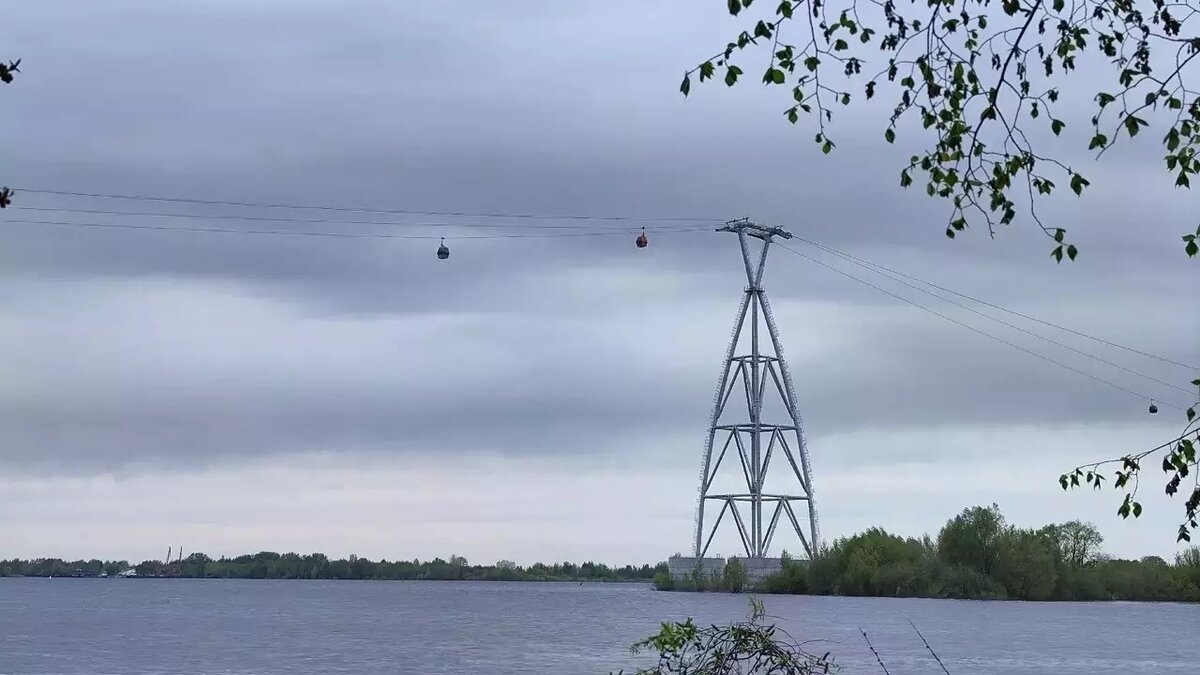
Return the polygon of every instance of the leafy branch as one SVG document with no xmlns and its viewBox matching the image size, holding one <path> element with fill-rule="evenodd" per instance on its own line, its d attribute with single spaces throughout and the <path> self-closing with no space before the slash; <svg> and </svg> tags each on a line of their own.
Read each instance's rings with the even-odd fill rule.
<svg viewBox="0 0 1200 675">
<path fill-rule="evenodd" d="M 694 77 L 701 83 L 719 77 L 730 87 L 743 80 L 745 53 L 767 46 L 771 52 L 761 81 L 768 86 L 791 86 L 792 102 L 783 113 L 793 125 L 806 115 L 816 117 L 815 142 L 826 155 L 836 147 L 830 131 L 836 105 L 849 106 L 854 97 L 849 89 L 861 87 L 866 100 L 888 87 L 896 97 L 883 139 L 892 144 L 909 119 L 931 137 L 932 146 L 913 156 L 899 174 L 902 187 L 921 179 L 929 196 L 949 200 L 951 208 L 945 233 L 950 237 L 981 220 L 994 237 L 997 226 L 1013 223 L 1022 200 L 1034 221 L 1053 242 L 1052 257 L 1075 259 L 1078 247 L 1066 241 L 1066 229 L 1044 225 L 1036 207 L 1039 198 L 1053 193 L 1063 183 L 1078 197 L 1091 183 L 1080 171 L 1042 150 L 1068 127 L 1060 113 L 1060 88 L 1087 55 L 1107 60 L 1116 85 L 1110 91 L 1088 92 L 1092 130 L 1087 148 L 1099 157 L 1123 137 L 1133 138 L 1150 127 L 1154 112 L 1167 119 L 1164 162 L 1177 187 L 1188 188 L 1200 168 L 1200 97 L 1187 83 L 1200 54 L 1200 37 L 1195 37 L 1200 0 L 1001 0 L 998 8 L 987 0 L 782 0 L 717 53 L 686 72 L 679 89 L 688 96 Z M 792 43 L 780 38 L 783 25 L 800 21 L 803 39 Z M 731 15 L 749 14 L 756 0 L 726 0 Z M 873 76 L 863 75 L 872 46 L 882 54 Z"/>
<path fill-rule="evenodd" d="M 663 622 L 658 633 L 635 644 L 630 650 L 635 654 L 651 651 L 658 655 L 656 666 L 637 671 L 636 675 L 663 675 L 667 673 L 726 674 L 777 673 L 781 675 L 805 675 L 835 672 L 836 667 L 829 653 L 818 655 L 809 652 L 785 631 L 762 621 L 766 615 L 761 600 L 751 599 L 752 612 L 749 620 L 724 626 L 699 627 L 690 618 L 682 622 Z"/>
<path fill-rule="evenodd" d="M 6 63 L 0 63 L 0 82 L 7 84 L 11 83 L 14 78 L 14 74 L 19 73 L 20 59 Z M 0 208 L 5 208 L 11 204 L 12 191 L 6 187 L 0 187 Z"/>
<path fill-rule="evenodd" d="M 1165 494 L 1171 496 L 1178 494 L 1185 478 L 1192 477 L 1191 491 L 1185 503 L 1185 516 L 1178 529 L 1177 541 L 1191 541 L 1191 534 L 1200 524 L 1200 472 L 1197 459 L 1197 449 L 1200 444 L 1200 418 L 1197 414 L 1198 402 L 1186 410 L 1187 423 L 1179 436 L 1154 448 L 1141 452 L 1077 467 L 1059 477 L 1060 486 L 1065 490 L 1078 488 L 1083 484 L 1101 490 L 1106 479 L 1104 466 L 1120 463 L 1120 468 L 1113 471 L 1113 488 L 1124 491 L 1124 497 L 1117 513 L 1123 518 L 1140 517 L 1144 508 L 1137 498 L 1143 464 L 1149 458 L 1161 455 L 1161 467 L 1166 477 Z M 1200 388 L 1200 378 L 1191 383 Z"/>
</svg>

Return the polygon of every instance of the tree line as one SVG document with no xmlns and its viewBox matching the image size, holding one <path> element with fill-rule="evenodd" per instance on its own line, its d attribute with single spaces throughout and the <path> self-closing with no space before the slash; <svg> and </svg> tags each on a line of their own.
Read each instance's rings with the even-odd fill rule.
<svg viewBox="0 0 1200 675">
<path fill-rule="evenodd" d="M 0 576 L 70 576 L 77 573 L 116 575 L 132 568 L 138 576 L 154 576 L 186 578 L 316 579 L 376 580 L 480 580 L 503 581 L 650 581 L 657 569 L 649 565 L 615 567 L 593 562 L 574 563 L 568 562 L 522 566 L 506 560 L 487 565 L 471 564 L 461 556 L 453 555 L 447 560 L 440 558 L 428 561 L 374 561 L 353 555 L 343 559 L 333 559 L 321 553 L 303 555 L 292 553 L 260 552 L 260 553 L 214 559 L 203 553 L 194 553 L 180 560 L 167 563 L 149 560 L 133 565 L 125 561 L 103 561 L 98 559 L 69 561 L 53 558 L 26 560 L 0 560 Z"/>
<path fill-rule="evenodd" d="M 1009 525 L 997 506 L 968 508 L 949 520 L 935 537 L 907 538 L 876 528 L 832 542 L 812 561 L 791 559 L 785 552 L 782 571 L 765 579 L 759 590 L 774 593 L 891 597 L 955 598 L 959 599 L 1183 601 L 1200 602 L 1200 546 L 1180 552 L 1172 563 L 1153 555 L 1136 560 L 1115 559 L 1102 552 L 1103 538 L 1093 524 L 1072 521 L 1029 530 Z M 737 569 L 699 589 L 735 590 L 743 574 Z M 655 576 L 656 588 L 690 590 L 698 584 L 672 579 L 664 572 Z"/>
</svg>

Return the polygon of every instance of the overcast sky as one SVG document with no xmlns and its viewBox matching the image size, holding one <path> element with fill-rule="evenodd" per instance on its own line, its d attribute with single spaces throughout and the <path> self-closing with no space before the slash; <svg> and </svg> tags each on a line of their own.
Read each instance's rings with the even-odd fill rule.
<svg viewBox="0 0 1200 675">
<path fill-rule="evenodd" d="M 688 548 L 709 407 L 744 278 L 734 237 L 655 221 L 533 221 L 612 236 L 456 240 L 495 229 L 215 220 L 213 214 L 528 227 L 530 220 L 287 211 L 74 198 L 18 191 L 0 240 L 0 556 L 161 558 L 169 545 L 217 555 L 276 549 L 397 558 L 463 555 L 472 561 L 574 559 L 651 563 Z M 1083 253 L 1075 264 L 1054 265 L 1047 240 L 1026 218 L 990 239 L 982 228 L 947 241 L 943 205 L 896 187 L 910 148 L 882 144 L 879 108 L 845 113 L 836 121 L 837 150 L 826 158 L 811 143 L 813 130 L 786 124 L 787 91 L 756 86 L 696 88 L 688 101 L 676 91 L 681 73 L 737 30 L 718 2 L 209 2 L 25 3 L 0 25 L 0 58 L 22 58 L 20 79 L 0 91 L 0 182 L 23 188 L 428 211 L 725 218 L 747 216 L 971 295 L 1183 362 L 1200 363 L 1200 316 L 1193 307 L 1199 268 L 1183 256 L 1178 237 L 1198 219 L 1195 195 L 1173 190 L 1153 147 L 1113 151 L 1100 165 L 1074 154 L 1093 182 L 1088 198 L 1046 202 L 1045 219 L 1068 228 Z M 1116 518 L 1117 494 L 1063 494 L 1056 477 L 1076 464 L 1153 446 L 1178 434 L 1189 395 L 1028 337 L 808 248 L 798 250 L 1041 354 L 1160 400 L 1162 414 L 1148 416 L 1148 403 L 932 316 L 781 249 L 773 251 L 766 279 L 806 423 L 823 534 L 829 539 L 875 525 L 908 535 L 932 532 L 965 505 L 996 503 L 1023 527 L 1076 518 L 1097 522 L 1115 555 L 1172 555 L 1181 502 L 1163 499 L 1156 472 L 1144 487 L 1147 513 L 1138 524 Z M 434 240 L 299 237 L 65 227 L 11 220 L 448 236 L 452 258 L 438 262 Z M 1182 387 L 1197 374 L 1059 332 L 1052 338 Z M 195 219 L 38 211 L 27 207 L 193 214 Z M 633 230 L 645 222 L 652 243 L 636 250 Z M 736 553 L 727 537 L 713 551 Z"/>
</svg>

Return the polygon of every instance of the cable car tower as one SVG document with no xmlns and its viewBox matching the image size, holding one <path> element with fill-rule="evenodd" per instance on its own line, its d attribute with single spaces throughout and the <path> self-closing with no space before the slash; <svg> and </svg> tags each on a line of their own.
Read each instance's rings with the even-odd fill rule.
<svg viewBox="0 0 1200 675">
<path fill-rule="evenodd" d="M 729 222 L 717 231 L 737 234 L 748 284 L 738 310 L 715 397 L 703 458 L 695 529 L 694 556 L 703 560 L 717 531 L 727 514 L 734 524 L 748 558 L 765 558 L 781 519 L 798 535 L 810 560 L 818 546 L 818 525 L 807 449 L 793 383 L 785 361 L 779 335 L 762 282 L 768 251 L 774 238 L 791 239 L 793 234 L 777 227 L 765 227 L 744 219 Z M 740 480 L 735 492 L 714 493 L 710 490 L 723 462 L 740 464 L 745 491 Z M 787 490 L 764 492 L 764 482 L 774 459 L 775 473 L 784 472 Z M 782 418 L 768 421 L 762 419 L 764 401 L 782 402 Z M 706 534 L 705 508 L 710 502 L 721 503 L 720 509 Z M 771 341 L 767 350 L 760 349 L 760 324 L 764 326 Z M 751 239 L 762 241 L 758 255 L 752 254 Z M 750 352 L 737 355 L 739 343 Z"/>
</svg>

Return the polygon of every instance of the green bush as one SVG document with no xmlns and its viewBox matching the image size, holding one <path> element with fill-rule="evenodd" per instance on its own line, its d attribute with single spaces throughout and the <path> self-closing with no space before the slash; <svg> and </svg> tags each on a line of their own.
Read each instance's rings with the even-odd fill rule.
<svg viewBox="0 0 1200 675">
<path fill-rule="evenodd" d="M 725 567 L 721 586 L 722 590 L 735 593 L 739 593 L 743 591 L 747 584 L 747 572 L 745 566 L 738 559 L 730 559 L 727 563 Z"/>
<path fill-rule="evenodd" d="M 658 590 L 668 591 L 675 590 L 675 584 L 674 580 L 668 571 L 664 570 L 658 570 L 653 577 L 653 584 L 655 589 Z"/>
</svg>

